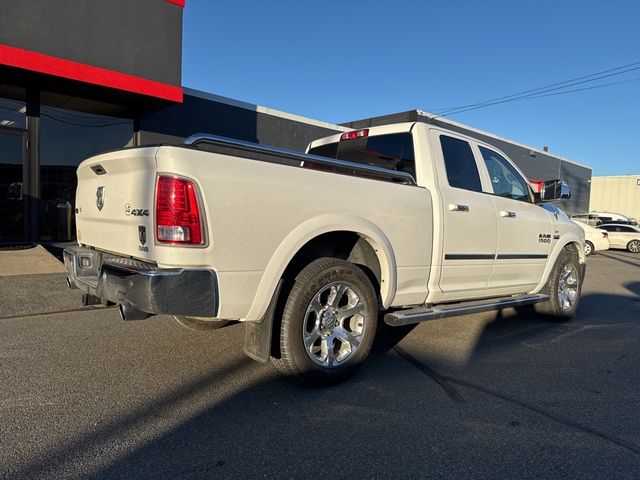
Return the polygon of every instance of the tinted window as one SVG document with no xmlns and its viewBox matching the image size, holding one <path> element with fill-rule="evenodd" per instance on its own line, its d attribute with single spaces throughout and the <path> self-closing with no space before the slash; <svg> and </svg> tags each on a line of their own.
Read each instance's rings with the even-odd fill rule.
<svg viewBox="0 0 640 480">
<path fill-rule="evenodd" d="M 482 191 L 478 169 L 471 148 L 468 142 L 448 136 L 442 135 L 440 141 L 443 153 L 448 181 L 450 186 L 479 192 Z"/>
<path fill-rule="evenodd" d="M 309 150 L 310 154 L 319 155 L 342 160 L 395 170 L 407 172 L 415 176 L 415 164 L 412 134 L 408 133 L 401 133 L 397 134 L 380 135 L 347 140 L 316 147 Z"/>
<path fill-rule="evenodd" d="M 332 143 L 320 146 L 310 149 L 309 152 L 311 154 L 327 157 L 335 159 L 337 155 L 337 147 L 338 143 Z"/>
<path fill-rule="evenodd" d="M 480 146 L 479 148 L 484 160 L 491 182 L 494 194 L 503 197 L 528 201 L 529 199 L 527 182 L 521 176 L 511 164 L 511 163 L 499 154 L 484 147 Z"/>
</svg>

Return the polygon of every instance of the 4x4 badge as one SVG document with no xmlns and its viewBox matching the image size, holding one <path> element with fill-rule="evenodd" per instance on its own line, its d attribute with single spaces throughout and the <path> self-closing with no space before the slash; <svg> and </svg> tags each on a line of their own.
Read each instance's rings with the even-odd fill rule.
<svg viewBox="0 0 640 480">
<path fill-rule="evenodd" d="M 103 186 L 99 186 L 96 191 L 96 205 L 99 211 L 101 211 L 104 205 L 105 197 L 105 187 Z"/>
</svg>

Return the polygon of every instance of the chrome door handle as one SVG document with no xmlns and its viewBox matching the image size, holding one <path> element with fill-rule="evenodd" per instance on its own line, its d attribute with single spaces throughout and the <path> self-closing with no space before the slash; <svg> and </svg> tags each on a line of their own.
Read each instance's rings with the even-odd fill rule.
<svg viewBox="0 0 640 480">
<path fill-rule="evenodd" d="M 500 211 L 500 213 L 501 217 L 514 218 L 516 217 L 516 212 L 510 211 Z"/>
<path fill-rule="evenodd" d="M 448 207 L 450 211 L 454 211 L 469 212 L 469 208 L 468 205 L 458 204 L 449 204 Z"/>
</svg>

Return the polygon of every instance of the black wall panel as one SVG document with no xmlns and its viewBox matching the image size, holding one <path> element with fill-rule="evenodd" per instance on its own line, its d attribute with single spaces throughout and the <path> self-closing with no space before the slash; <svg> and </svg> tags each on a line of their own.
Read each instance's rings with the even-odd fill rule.
<svg viewBox="0 0 640 480">
<path fill-rule="evenodd" d="M 180 143 L 189 136 L 196 133 L 208 133 L 253 142 L 303 151 L 311 140 L 336 133 L 339 131 L 260 112 L 253 106 L 242 107 L 214 101 L 185 94 L 183 104 L 176 104 L 154 112 L 141 113 L 140 122 L 139 144 L 167 143 L 171 144 Z"/>
<path fill-rule="evenodd" d="M 181 86 L 182 22 L 183 9 L 179 6 L 163 0 L 0 0 L 0 44 L 16 47 L 148 79 L 175 86 Z"/>
</svg>

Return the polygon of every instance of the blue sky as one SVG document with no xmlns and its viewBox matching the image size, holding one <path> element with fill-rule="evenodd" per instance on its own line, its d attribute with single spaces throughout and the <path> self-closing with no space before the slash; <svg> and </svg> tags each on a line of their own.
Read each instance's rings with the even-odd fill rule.
<svg viewBox="0 0 640 480">
<path fill-rule="evenodd" d="M 337 123 L 418 108 L 428 111 L 474 103 L 552 84 L 640 61 L 640 2 L 628 0 L 606 2 L 589 0 L 411 1 L 407 0 L 354 2 L 327 0 L 320 2 L 290 1 L 233 1 L 187 0 L 184 16 L 183 85 L 205 91 L 325 121 Z M 550 152 L 592 167 L 594 175 L 640 174 L 640 156 L 636 144 L 640 136 L 640 69 L 572 88 L 588 87 L 610 82 L 629 81 L 618 85 L 543 98 L 516 101 L 452 115 L 450 119 L 536 147 L 549 146 Z"/>
</svg>

